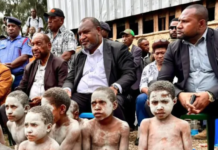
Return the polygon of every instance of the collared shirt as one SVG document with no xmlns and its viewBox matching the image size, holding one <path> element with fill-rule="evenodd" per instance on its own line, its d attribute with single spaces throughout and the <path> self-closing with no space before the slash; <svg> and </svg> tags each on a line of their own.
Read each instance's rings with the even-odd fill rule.
<svg viewBox="0 0 218 150">
<path fill-rule="evenodd" d="M 93 93 L 98 87 L 103 86 L 108 87 L 108 84 L 105 71 L 103 55 L 103 39 L 102 42 L 99 46 L 94 52 L 93 54 L 90 54 L 88 50 L 84 50 L 83 48 L 82 52 L 87 55 L 87 56 L 83 71 L 83 76 L 80 81 L 77 88 L 77 92 L 80 93 Z"/>
<path fill-rule="evenodd" d="M 9 36 L 7 39 L 3 40 L 0 41 L 0 59 L 2 63 L 10 63 L 14 61 L 17 58 L 22 55 L 26 54 L 30 56 L 32 56 L 32 54 L 31 47 L 27 44 L 31 41 L 28 39 L 24 44 L 23 42 L 26 38 L 19 35 L 12 41 L 11 41 Z M 24 68 L 28 62 L 27 60 L 24 64 L 16 68 L 12 69 L 11 70 L 12 74 L 15 74 L 23 71 L 24 69 Z"/>
<path fill-rule="evenodd" d="M 43 28 L 44 27 L 43 23 L 42 18 L 37 16 L 34 18 L 33 19 L 31 15 L 30 18 L 29 16 L 26 22 L 26 26 L 31 27 L 35 27 L 36 31 L 37 33 L 39 28 Z"/>
<path fill-rule="evenodd" d="M 37 71 L 35 77 L 33 84 L 31 88 L 29 98 L 32 99 L 38 96 L 42 96 L 43 95 L 45 91 L 44 86 L 44 81 L 45 71 L 47 63 L 46 64 L 45 66 L 41 66 L 41 64 L 39 63 Z"/>
<path fill-rule="evenodd" d="M 207 45 L 206 40 L 207 30 L 208 30 L 207 28 L 203 35 L 197 42 L 195 45 L 183 40 L 183 43 L 188 45 L 189 46 L 190 66 L 189 77 L 186 84 L 186 87 L 185 87 L 188 92 L 198 92 L 205 91 L 214 86 L 218 84 L 218 79 L 217 79 L 213 70 L 210 63 L 207 51 Z"/>
<path fill-rule="evenodd" d="M 150 58 L 151 53 L 150 55 L 149 51 L 145 57 L 144 58 L 142 57 L 141 56 L 142 60 L 142 64 L 143 62 L 142 66 L 143 68 L 142 69 L 152 62 Z"/>
<path fill-rule="evenodd" d="M 51 50 L 52 54 L 53 54 L 59 57 L 66 51 L 74 51 L 76 50 L 77 42 L 75 38 L 74 33 L 71 31 L 66 29 L 64 25 L 62 25 L 59 29 L 59 30 L 56 36 L 54 37 L 53 38 L 53 34 L 50 30 L 49 33 L 46 35 L 48 35 L 52 44 L 52 48 Z"/>
<path fill-rule="evenodd" d="M 155 61 L 153 62 L 152 62 L 146 66 L 143 70 L 141 78 L 140 87 L 140 93 L 143 87 L 144 89 L 145 87 L 148 88 L 150 82 L 153 81 L 157 81 L 157 78 L 159 73 L 156 63 L 156 61 Z M 175 77 L 173 81 L 173 83 L 175 83 L 179 80 Z"/>
</svg>

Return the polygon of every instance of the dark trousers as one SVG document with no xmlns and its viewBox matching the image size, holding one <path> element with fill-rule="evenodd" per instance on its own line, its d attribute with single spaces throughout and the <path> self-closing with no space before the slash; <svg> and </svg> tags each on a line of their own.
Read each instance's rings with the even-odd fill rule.
<svg viewBox="0 0 218 150">
<path fill-rule="evenodd" d="M 91 112 L 91 94 L 74 93 L 72 95 L 72 100 L 76 101 L 78 103 L 79 107 L 79 111 L 80 113 L 87 112 Z M 113 111 L 114 116 L 120 119 L 125 121 L 124 112 L 123 114 L 124 110 L 124 104 L 125 106 L 124 102 L 125 98 L 123 95 L 119 94 L 117 96 L 118 105 L 117 109 Z"/>
</svg>

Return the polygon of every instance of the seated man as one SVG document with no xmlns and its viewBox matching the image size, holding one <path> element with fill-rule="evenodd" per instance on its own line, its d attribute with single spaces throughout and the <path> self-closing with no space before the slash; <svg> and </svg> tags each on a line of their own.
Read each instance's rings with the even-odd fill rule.
<svg viewBox="0 0 218 150">
<path fill-rule="evenodd" d="M 79 106 L 80 113 L 87 112 L 91 112 L 91 94 L 99 87 L 103 86 L 110 87 L 114 91 L 117 96 L 118 106 L 114 112 L 115 116 L 123 120 L 125 120 L 123 113 L 126 102 L 126 96 L 128 91 L 131 86 L 135 81 L 135 69 L 133 60 L 132 55 L 128 52 L 128 47 L 121 43 L 110 41 L 112 40 L 103 39 L 101 33 L 101 29 L 99 21 L 96 18 L 90 17 L 83 18 L 78 29 L 78 33 L 80 38 L 80 42 L 83 49 L 78 53 L 74 55 L 74 60 L 71 65 L 71 69 L 63 85 L 64 88 L 71 98 L 77 102 Z"/>
<path fill-rule="evenodd" d="M 52 113 L 47 107 L 43 106 L 38 106 L 31 108 L 28 112 L 25 119 L 25 135 L 26 135 L 28 140 L 25 141 L 20 144 L 19 149 L 20 150 L 59 150 L 59 144 L 53 139 L 49 137 L 49 134 L 51 130 L 53 122 L 53 117 Z"/>
<path fill-rule="evenodd" d="M 40 104 L 43 93 L 48 89 L 52 87 L 62 87 L 63 84 L 68 72 L 68 66 L 67 62 L 60 58 L 50 53 L 51 49 L 51 44 L 48 36 L 44 34 L 40 33 L 36 33 L 33 38 L 31 42 L 32 46 L 32 50 L 33 54 L 36 59 L 31 63 L 26 66 L 23 77 L 19 85 L 16 89 L 17 90 L 21 90 L 25 92 L 28 95 L 32 102 L 31 101 L 30 105 L 33 106 Z"/>
<path fill-rule="evenodd" d="M 11 89 L 12 81 L 11 73 L 9 68 L 8 68 L 0 62 L 0 105 L 2 105 L 5 101 L 5 100 Z"/>
<path fill-rule="evenodd" d="M 69 117 L 78 121 L 81 129 L 82 129 L 82 128 L 84 124 L 84 123 L 88 121 L 88 119 L 79 118 L 79 108 L 78 104 L 74 101 L 72 100 L 69 108 L 67 112 L 67 114 Z"/>
<path fill-rule="evenodd" d="M 5 106 L 6 113 L 9 121 L 7 122 L 7 126 L 16 144 L 15 149 L 16 150 L 18 150 L 19 144 L 25 140 L 26 140 L 26 137 L 24 133 L 24 121 L 26 114 L 29 109 L 29 99 L 27 95 L 24 92 L 20 91 L 15 91 L 11 93 L 10 93 L 6 99 Z"/>
<path fill-rule="evenodd" d="M 116 97 L 114 93 L 110 88 L 106 87 L 100 87 L 93 92 L 91 99 L 91 103 L 92 113 L 94 114 L 95 118 L 86 123 L 85 123 L 83 131 L 82 129 L 83 137 L 83 150 L 97 150 L 101 149 L 108 150 L 127 150 L 128 148 L 129 140 L 129 134 L 130 130 L 128 124 L 125 122 L 113 116 L 113 112 L 116 108 L 118 104 L 117 105 Z"/>
<path fill-rule="evenodd" d="M 150 107 L 151 111 L 154 116 L 153 118 L 145 119 L 141 122 L 140 128 L 141 134 L 140 132 L 139 145 L 139 150 L 170 150 L 168 149 L 177 150 L 192 150 L 192 141 L 190 133 L 190 127 L 188 122 L 182 120 L 175 117 L 171 114 L 173 107 L 176 102 L 174 85 L 167 81 L 158 81 L 150 85 L 148 89 L 148 95 L 149 97 L 148 104 Z"/>
<path fill-rule="evenodd" d="M 51 131 L 50 136 L 52 138 L 56 140 L 60 145 L 60 149 L 63 150 L 70 150 L 74 149 L 77 150 L 81 150 L 81 136 L 79 124 L 76 120 L 71 119 L 66 113 L 70 105 L 71 100 L 67 94 L 63 89 L 56 87 L 55 88 L 51 88 L 44 93 L 43 95 L 42 102 L 42 106 L 48 106 L 51 110 L 53 114 L 54 120 L 54 124 Z"/>
</svg>

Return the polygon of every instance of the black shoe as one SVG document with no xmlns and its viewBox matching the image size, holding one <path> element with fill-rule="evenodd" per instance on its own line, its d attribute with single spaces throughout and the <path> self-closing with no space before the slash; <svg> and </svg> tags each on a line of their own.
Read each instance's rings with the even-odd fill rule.
<svg viewBox="0 0 218 150">
<path fill-rule="evenodd" d="M 136 146 L 138 146 L 139 142 L 139 138 L 136 138 L 135 143 Z"/>
</svg>

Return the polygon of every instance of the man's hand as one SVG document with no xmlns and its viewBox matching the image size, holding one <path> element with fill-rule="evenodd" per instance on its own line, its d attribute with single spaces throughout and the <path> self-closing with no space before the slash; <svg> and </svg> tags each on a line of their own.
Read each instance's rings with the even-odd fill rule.
<svg viewBox="0 0 218 150">
<path fill-rule="evenodd" d="M 194 94 L 196 95 L 196 99 L 194 103 L 193 102 L 193 106 L 194 106 L 196 111 L 193 112 L 197 114 L 203 111 L 210 103 L 209 98 L 209 96 L 207 92 L 201 92 L 199 93 Z"/>
<path fill-rule="evenodd" d="M 41 104 L 41 100 L 42 98 L 43 97 L 40 96 L 33 98 L 31 103 L 30 101 L 30 106 L 32 107 L 37 106 Z"/>
<path fill-rule="evenodd" d="M 10 63 L 5 63 L 4 65 L 11 69 L 12 68 L 12 64 Z"/>
<path fill-rule="evenodd" d="M 114 92 L 116 96 L 118 93 L 117 88 L 116 90 L 113 86 L 110 87 Z"/>
<path fill-rule="evenodd" d="M 64 90 L 68 95 L 71 99 L 71 91 L 68 89 L 64 88 Z"/>
<path fill-rule="evenodd" d="M 187 110 L 191 107 L 193 106 L 190 104 L 191 96 L 196 93 L 193 93 L 181 92 L 178 97 L 179 100 L 183 107 L 187 109 Z"/>
</svg>

